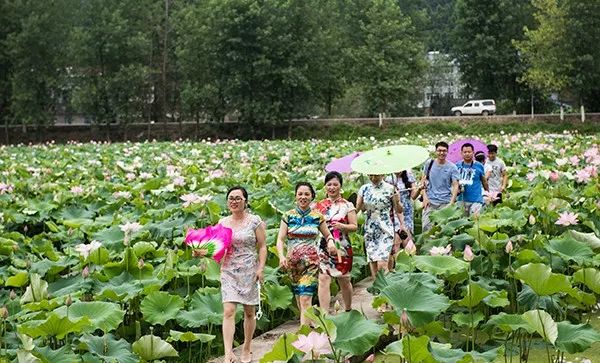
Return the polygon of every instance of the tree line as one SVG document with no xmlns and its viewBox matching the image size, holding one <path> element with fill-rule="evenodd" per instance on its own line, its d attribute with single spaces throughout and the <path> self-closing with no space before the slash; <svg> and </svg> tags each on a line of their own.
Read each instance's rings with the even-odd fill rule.
<svg viewBox="0 0 600 363">
<path fill-rule="evenodd" d="M 90 122 L 100 124 L 143 122 L 209 121 L 220 122 L 231 117 L 250 124 L 276 124 L 292 119 L 315 115 L 374 116 L 380 113 L 397 116 L 421 114 L 416 105 L 431 74 L 426 56 L 428 50 L 440 50 L 458 61 L 466 93 L 483 98 L 495 98 L 505 109 L 526 112 L 532 99 L 541 106 L 551 93 L 586 106 L 589 111 L 599 111 L 600 48 L 593 46 L 600 33 L 600 0 L 301 0 L 51 0 L 7 0 L 0 2 L 0 115 L 3 124 L 43 126 L 53 123 L 57 114 L 83 114 Z"/>
</svg>

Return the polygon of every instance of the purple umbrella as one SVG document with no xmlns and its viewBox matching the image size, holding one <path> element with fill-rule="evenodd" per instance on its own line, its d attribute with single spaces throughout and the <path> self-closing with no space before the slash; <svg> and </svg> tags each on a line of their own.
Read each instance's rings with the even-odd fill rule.
<svg viewBox="0 0 600 363">
<path fill-rule="evenodd" d="M 337 159 L 333 160 L 326 165 L 325 169 L 327 172 L 336 171 L 342 173 L 348 173 L 352 172 L 351 164 L 353 160 L 362 154 L 362 152 L 355 152 Z"/>
<path fill-rule="evenodd" d="M 462 139 L 456 141 L 449 145 L 448 155 L 446 159 L 454 163 L 460 162 L 463 158 L 461 153 L 461 149 L 464 144 L 469 143 L 474 146 L 474 153 L 481 151 L 487 156 L 488 152 L 486 144 L 479 140 L 473 139 Z"/>
</svg>

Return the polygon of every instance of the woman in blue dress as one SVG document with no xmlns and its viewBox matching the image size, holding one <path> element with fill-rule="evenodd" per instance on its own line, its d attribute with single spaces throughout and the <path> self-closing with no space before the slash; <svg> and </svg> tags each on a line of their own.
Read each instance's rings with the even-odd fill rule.
<svg viewBox="0 0 600 363">
<path fill-rule="evenodd" d="M 364 234 L 365 248 L 373 279 L 379 270 L 388 271 L 388 264 L 394 243 L 394 226 L 395 222 L 392 219 L 392 211 L 402 221 L 402 207 L 400 204 L 399 197 L 394 186 L 384 181 L 384 175 L 368 175 L 371 182 L 362 186 L 359 190 L 357 199 L 356 210 L 365 212 L 366 216 L 364 227 Z"/>
</svg>

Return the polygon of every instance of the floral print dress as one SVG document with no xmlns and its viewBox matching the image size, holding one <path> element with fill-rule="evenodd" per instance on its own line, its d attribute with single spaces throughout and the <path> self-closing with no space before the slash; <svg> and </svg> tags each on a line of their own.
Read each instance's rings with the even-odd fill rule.
<svg viewBox="0 0 600 363">
<path fill-rule="evenodd" d="M 305 211 L 296 208 L 287 212 L 283 215 L 282 221 L 288 225 L 287 240 L 287 250 L 288 270 L 292 283 L 293 291 L 295 295 L 305 295 L 312 296 L 317 292 L 319 263 L 320 262 L 318 250 L 319 238 L 319 226 L 325 221 L 323 215 L 317 211 L 309 209 Z"/>
<path fill-rule="evenodd" d="M 406 229 L 412 234 L 414 233 L 414 219 L 413 202 L 411 196 L 411 190 L 406 190 L 407 188 L 401 177 L 393 176 L 385 179 L 385 181 L 395 186 L 399 190 L 400 200 L 403 210 L 404 221 Z M 407 173 L 408 181 L 413 186 L 416 180 L 412 173 Z M 398 230 L 400 225 L 396 216 L 396 230 Z"/>
<path fill-rule="evenodd" d="M 259 302 L 259 297 L 256 278 L 256 273 L 258 265 L 258 259 L 257 242 L 255 230 L 263 222 L 257 215 L 249 214 L 243 224 L 239 226 L 233 226 L 231 222 L 231 217 L 224 218 L 219 222 L 233 230 L 232 243 L 223 259 L 221 267 L 221 289 L 223 302 L 233 302 L 248 305 L 257 305 Z"/>
<path fill-rule="evenodd" d="M 392 199 L 395 193 L 394 186 L 383 181 L 376 185 L 370 183 L 363 185 L 359 190 L 358 195 L 362 197 L 363 201 L 363 207 L 366 214 L 366 218 L 364 226 L 364 234 L 365 248 L 369 262 L 384 261 L 388 260 L 393 246 L 394 232 L 394 224 L 391 217 L 392 207 Z"/>
<path fill-rule="evenodd" d="M 321 238 L 320 253 L 321 260 L 320 267 L 321 271 L 333 277 L 348 276 L 352 268 L 353 258 L 353 253 L 351 244 L 347 233 L 340 233 L 340 231 L 332 229 L 331 224 L 337 222 L 348 224 L 348 213 L 355 210 L 354 204 L 342 198 L 332 201 L 329 199 L 324 199 L 316 204 L 315 209 L 323 215 L 333 237 L 340 242 L 341 258 L 339 262 L 337 256 L 331 256 L 327 250 L 326 241 Z"/>
</svg>

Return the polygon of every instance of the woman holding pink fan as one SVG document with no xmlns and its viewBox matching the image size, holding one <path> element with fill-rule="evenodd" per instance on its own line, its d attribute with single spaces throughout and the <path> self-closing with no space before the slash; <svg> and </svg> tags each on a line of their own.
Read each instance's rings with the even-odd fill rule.
<svg viewBox="0 0 600 363">
<path fill-rule="evenodd" d="M 255 314 L 255 305 L 259 304 L 259 298 L 258 283 L 262 283 L 267 254 L 265 225 L 259 217 L 247 211 L 248 199 L 247 191 L 242 186 L 236 186 L 229 189 L 227 193 L 227 205 L 231 215 L 221 219 L 218 224 L 232 230 L 232 241 L 223 258 L 221 268 L 221 289 L 224 311 L 222 328 L 226 363 L 235 362 L 236 358 L 233 352 L 233 340 L 235 329 L 235 313 L 237 304 L 243 304 L 244 312 L 244 341 L 240 362 L 251 362 L 251 341 L 256 327 Z M 198 249 L 194 251 L 194 256 L 202 256 L 207 252 Z"/>
</svg>

